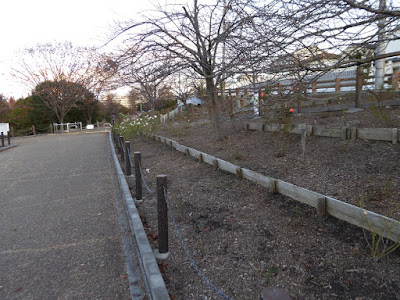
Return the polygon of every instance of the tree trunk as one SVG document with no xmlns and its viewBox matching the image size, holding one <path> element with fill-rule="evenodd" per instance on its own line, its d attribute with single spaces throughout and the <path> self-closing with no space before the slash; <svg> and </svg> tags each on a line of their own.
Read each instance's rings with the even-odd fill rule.
<svg viewBox="0 0 400 300">
<path fill-rule="evenodd" d="M 362 66 L 360 65 L 358 65 L 356 71 L 356 90 L 355 103 L 355 107 L 357 108 L 361 108 L 361 96 L 363 83 L 363 79 Z"/>
<path fill-rule="evenodd" d="M 217 100 L 217 93 L 213 79 L 207 77 L 206 82 L 207 90 L 207 94 L 209 99 L 211 114 L 212 120 L 216 135 L 218 141 L 219 140 L 223 139 L 223 137 L 221 123 L 221 115 Z"/>
</svg>

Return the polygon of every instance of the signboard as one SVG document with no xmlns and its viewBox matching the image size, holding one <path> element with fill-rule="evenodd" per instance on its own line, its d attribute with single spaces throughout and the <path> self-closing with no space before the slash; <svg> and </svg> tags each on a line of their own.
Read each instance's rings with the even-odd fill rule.
<svg viewBox="0 0 400 300">
<path fill-rule="evenodd" d="M 7 135 L 9 130 L 10 130 L 9 127 L 9 123 L 0 123 L 0 135 L 2 131 L 4 135 Z"/>
</svg>

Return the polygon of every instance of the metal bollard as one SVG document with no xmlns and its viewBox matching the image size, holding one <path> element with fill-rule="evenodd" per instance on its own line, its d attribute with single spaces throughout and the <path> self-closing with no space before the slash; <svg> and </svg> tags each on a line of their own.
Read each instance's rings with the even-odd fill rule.
<svg viewBox="0 0 400 300">
<path fill-rule="evenodd" d="M 159 252 L 160 254 L 164 253 L 168 253 L 168 216 L 167 205 L 165 197 L 167 190 L 167 175 L 157 175 L 157 202 L 158 224 L 158 236 Z"/>
<path fill-rule="evenodd" d="M 134 155 L 135 174 L 136 188 L 136 200 L 141 200 L 142 198 L 142 181 L 140 168 L 141 162 L 141 153 L 139 152 L 135 152 Z"/>
<path fill-rule="evenodd" d="M 131 176 L 132 174 L 131 167 L 130 150 L 130 141 L 125 141 L 126 160 L 126 174 L 127 176 Z"/>
</svg>

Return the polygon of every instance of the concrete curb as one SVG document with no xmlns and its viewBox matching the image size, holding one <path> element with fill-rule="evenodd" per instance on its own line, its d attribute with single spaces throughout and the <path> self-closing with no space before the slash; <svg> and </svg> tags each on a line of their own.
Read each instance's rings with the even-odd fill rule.
<svg viewBox="0 0 400 300">
<path fill-rule="evenodd" d="M 109 140 L 111 151 L 114 161 L 119 184 L 124 201 L 130 227 L 139 252 L 137 253 L 143 272 L 143 276 L 150 290 L 150 295 L 148 295 L 150 299 L 159 300 L 166 300 L 170 299 L 166 286 L 160 271 L 153 252 L 149 242 L 138 212 L 131 194 L 126 180 L 120 165 L 112 142 L 111 133 L 109 135 Z"/>
<path fill-rule="evenodd" d="M 12 145 L 0 148 L 0 152 L 3 151 L 5 151 L 15 147 L 19 145 L 17 144 L 13 144 L 15 145 Z"/>
</svg>

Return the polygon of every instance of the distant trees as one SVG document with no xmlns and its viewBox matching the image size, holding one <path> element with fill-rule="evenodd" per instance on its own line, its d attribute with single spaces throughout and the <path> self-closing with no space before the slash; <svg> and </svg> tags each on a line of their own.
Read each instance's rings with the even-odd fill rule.
<svg viewBox="0 0 400 300">
<path fill-rule="evenodd" d="M 43 101 L 44 105 L 51 109 L 54 113 L 60 123 L 64 123 L 64 117 L 74 105 L 78 102 L 82 102 L 86 99 L 92 97 L 93 94 L 80 84 L 78 83 L 69 82 L 65 80 L 61 80 L 57 81 L 46 81 L 41 83 L 37 85 L 33 91 L 33 95 L 37 96 Z"/>
<path fill-rule="evenodd" d="M 13 71 L 13 75 L 24 83 L 32 88 L 33 94 L 41 98 L 43 103 L 54 112 L 59 122 L 63 122 L 65 116 L 73 106 L 78 103 L 86 112 L 85 114 L 87 121 L 91 121 L 93 113 L 98 103 L 96 99 L 110 83 L 109 79 L 115 71 L 111 61 L 106 55 L 101 55 L 90 49 L 79 47 L 75 47 L 69 42 L 57 43 L 40 44 L 35 47 L 24 50 L 20 56 L 19 65 Z"/>
<path fill-rule="evenodd" d="M 2 94 L 0 94 L 0 122 L 5 122 L 5 118 L 7 114 L 8 114 L 10 110 L 10 106 L 8 102 L 7 101 L 6 97 Z"/>
<path fill-rule="evenodd" d="M 5 117 L 5 121 L 13 126 L 17 129 L 24 130 L 34 125 L 38 128 L 44 129 L 49 127 L 49 124 L 55 122 L 56 118 L 53 112 L 48 108 L 44 106 L 40 98 L 36 96 L 31 96 L 24 99 L 18 99 L 13 106 L 9 111 Z"/>
</svg>

